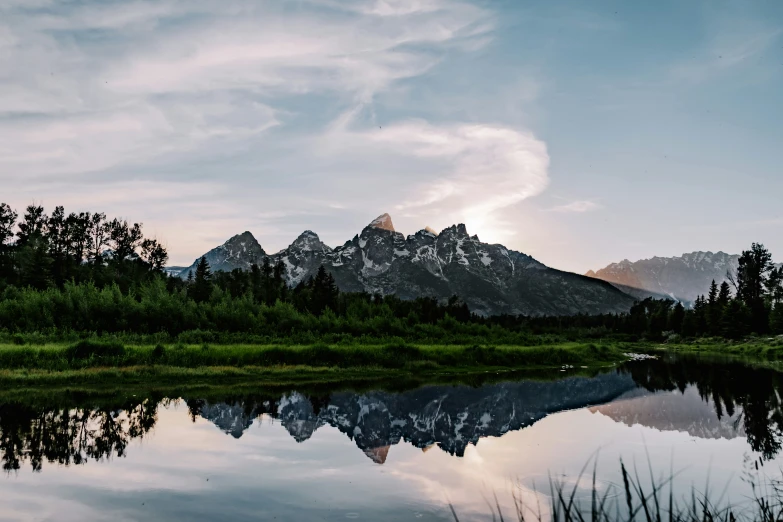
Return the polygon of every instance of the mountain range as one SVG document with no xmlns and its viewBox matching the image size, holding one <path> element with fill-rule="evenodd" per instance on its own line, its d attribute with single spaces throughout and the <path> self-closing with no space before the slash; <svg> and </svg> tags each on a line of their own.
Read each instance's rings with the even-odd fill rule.
<svg viewBox="0 0 783 522">
<path fill-rule="evenodd" d="M 590 270 L 584 275 L 609 282 L 624 292 L 641 299 L 649 297 L 674 299 L 688 305 L 693 303 L 698 296 L 707 294 L 713 279 L 719 286 L 728 279 L 730 274 L 736 274 L 740 255 L 721 252 L 716 253 L 699 251 L 685 254 L 678 257 L 655 257 L 632 262 L 626 259 L 618 263 L 613 263 L 596 271 Z"/>
<path fill-rule="evenodd" d="M 602 280 L 550 268 L 526 254 L 509 249 L 499 244 L 482 243 L 476 235 L 470 235 L 463 224 L 453 225 L 438 233 L 427 227 L 407 237 L 396 231 L 389 214 L 383 214 L 371 222 L 358 234 L 340 246 L 333 248 L 324 244 L 316 233 L 306 230 L 288 247 L 274 254 L 268 254 L 250 232 L 239 234 L 204 255 L 213 270 L 229 271 L 235 269 L 247 270 L 254 264 L 261 265 L 266 257 L 273 264 L 283 262 L 288 285 L 294 286 L 314 275 L 322 265 L 333 275 L 341 291 L 387 295 L 394 294 L 403 299 L 412 299 L 425 296 L 443 299 L 456 295 L 463 299 L 473 312 L 483 315 L 511 314 L 518 315 L 569 315 L 581 313 L 613 313 L 627 311 L 634 302 L 633 297 Z M 191 267 L 169 271 L 185 279 L 190 271 L 195 271 L 196 260 Z"/>
</svg>

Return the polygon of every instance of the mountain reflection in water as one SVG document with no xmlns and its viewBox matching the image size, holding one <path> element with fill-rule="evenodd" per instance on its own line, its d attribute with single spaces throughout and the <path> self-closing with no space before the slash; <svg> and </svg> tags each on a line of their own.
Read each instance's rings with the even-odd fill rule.
<svg viewBox="0 0 783 522">
<path fill-rule="evenodd" d="M 530 380 L 492 384 L 474 388 L 466 386 L 427 386 L 404 392 L 371 391 L 363 393 L 339 392 L 308 394 L 295 391 L 274 394 L 270 392 L 219 399 L 182 398 L 192 419 L 203 418 L 237 439 L 263 414 L 277 420 L 297 442 L 304 443 L 322 426 L 332 426 L 352 440 L 361 451 L 378 464 L 385 462 L 391 448 L 402 441 L 426 451 L 436 445 L 450 455 L 463 456 L 468 445 L 477 444 L 482 437 L 496 437 L 530 426 L 551 413 L 590 406 L 589 411 L 628 425 L 639 424 L 662 431 L 682 431 L 700 439 L 746 437 L 751 448 L 770 460 L 780 451 L 783 422 L 780 400 L 781 374 L 772 370 L 751 368 L 737 363 L 678 358 L 629 362 L 616 370 L 591 377 L 569 377 L 550 382 Z M 130 440 L 146 436 L 155 426 L 159 407 L 169 407 L 175 399 L 145 397 L 92 408 L 88 399 L 72 398 L 70 403 L 49 407 L 17 401 L 0 404 L 0 451 L 4 470 L 11 471 L 29 465 L 38 472 L 46 462 L 72 466 L 124 455 Z"/>
</svg>

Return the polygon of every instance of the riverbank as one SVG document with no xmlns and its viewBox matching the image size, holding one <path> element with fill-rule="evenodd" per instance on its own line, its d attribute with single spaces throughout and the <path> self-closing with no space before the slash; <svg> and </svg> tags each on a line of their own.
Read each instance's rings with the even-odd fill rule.
<svg viewBox="0 0 783 522">
<path fill-rule="evenodd" d="M 494 373 L 516 369 L 541 369 L 558 370 L 563 368 L 604 366 L 622 362 L 629 347 L 618 343 L 566 343 L 542 346 L 491 346 L 419 345 L 399 343 L 380 345 L 297 345 L 293 346 L 240 344 L 236 345 L 125 345 L 117 343 L 84 341 L 75 344 L 15 345 L 0 345 L 0 385 L 162 381 L 171 382 L 217 381 L 298 382 L 326 382 L 450 374 Z"/>
<path fill-rule="evenodd" d="M 394 381 L 429 381 L 445 376 L 453 378 L 522 370 L 528 371 L 555 372 L 604 367 L 620 363 L 628 359 L 627 353 L 648 353 L 661 355 L 667 353 L 734 357 L 773 367 L 783 363 L 783 340 L 773 338 L 734 343 L 716 339 L 706 339 L 685 343 L 570 342 L 529 346 L 458 345 L 412 344 L 407 343 L 367 344 L 264 345 L 258 344 L 126 344 L 110 341 L 90 341 L 20 345 L 0 343 L 0 385 L 6 388 L 15 386 L 140 385 L 155 383 L 229 383 L 251 382 L 283 386 L 325 383 Z"/>
</svg>

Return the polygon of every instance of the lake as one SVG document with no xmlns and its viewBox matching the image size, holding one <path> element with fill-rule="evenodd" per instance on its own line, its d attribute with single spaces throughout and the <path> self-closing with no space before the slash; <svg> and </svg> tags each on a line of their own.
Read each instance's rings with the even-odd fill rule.
<svg viewBox="0 0 783 522">
<path fill-rule="evenodd" d="M 596 491 L 615 497 L 622 486 L 620 459 L 645 482 L 674 474 L 675 496 L 689 496 L 692 487 L 734 504 L 748 502 L 753 480 L 780 477 L 783 412 L 781 404 L 782 373 L 723 360 L 666 356 L 660 359 L 633 361 L 600 371 L 566 367 L 554 375 L 486 376 L 470 385 L 441 383 L 408 389 L 363 389 L 355 391 L 310 386 L 299 389 L 195 389 L 171 396 L 165 392 L 133 393 L 36 392 L 17 396 L 7 392 L 0 407 L 0 458 L 5 474 L 0 479 L 0 520 L 373 520 L 454 520 L 449 504 L 462 520 L 492 520 L 492 504 L 498 504 L 509 518 L 514 512 L 514 497 L 547 513 L 551 480 L 565 485 L 578 501 L 587 502 L 591 496 L 593 464 L 596 468 Z M 587 463 L 586 475 L 577 485 L 577 479 Z"/>
</svg>

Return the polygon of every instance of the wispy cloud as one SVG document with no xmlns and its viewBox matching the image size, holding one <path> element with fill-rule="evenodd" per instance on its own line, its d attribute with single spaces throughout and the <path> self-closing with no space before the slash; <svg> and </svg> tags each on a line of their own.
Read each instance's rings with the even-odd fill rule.
<svg viewBox="0 0 783 522">
<path fill-rule="evenodd" d="M 556 206 L 549 209 L 549 211 L 567 213 L 582 213 L 594 211 L 603 208 L 603 206 L 591 200 L 578 200 L 565 204 Z"/>
<path fill-rule="evenodd" d="M 544 191 L 548 184 L 549 157 L 546 145 L 529 131 L 491 124 L 432 124 L 419 120 L 409 120 L 377 128 L 354 128 L 350 126 L 333 130 L 328 138 L 330 154 L 342 154 L 346 150 L 358 146 L 367 153 L 366 168 L 376 171 L 384 168 L 389 176 L 398 180 L 396 186 L 383 191 L 396 199 L 395 209 L 437 228 L 459 222 L 465 223 L 471 231 L 482 233 L 488 240 L 499 240 L 498 235 L 504 235 L 498 212 Z"/>
<path fill-rule="evenodd" d="M 245 221 L 268 231 L 273 225 L 257 211 L 295 213 L 327 196 L 331 202 L 346 200 L 338 189 L 361 174 L 368 155 L 357 148 L 342 151 L 345 169 L 338 180 L 328 174 L 319 152 L 336 130 L 350 123 L 350 135 L 369 146 L 389 149 L 381 157 L 416 163 L 420 172 L 438 160 L 451 166 L 434 172 L 453 185 L 463 200 L 468 190 L 466 171 L 487 172 L 482 160 L 500 154 L 494 165 L 513 170 L 504 159 L 516 131 L 488 126 L 440 126 L 421 122 L 419 142 L 408 151 L 394 145 L 411 127 L 409 123 L 391 124 L 383 140 L 371 132 L 375 123 L 356 118 L 374 105 L 377 96 L 400 82 L 432 71 L 447 53 L 474 52 L 489 43 L 494 25 L 494 13 L 469 1 L 435 0 L 305 0 L 295 10 L 281 4 L 236 0 L 218 4 L 205 0 L 132 1 L 110 6 L 102 2 L 60 3 L 4 1 L 0 11 L 0 169 L 6 199 L 20 207 L 31 199 L 84 204 L 101 210 L 107 204 L 121 211 L 137 206 L 138 220 L 153 214 L 159 219 L 212 231 L 216 220 L 224 224 Z M 202 196 L 202 187 L 233 202 L 216 216 L 194 213 L 189 204 L 214 206 Z M 401 191 L 376 191 L 377 198 L 363 198 L 364 204 L 390 208 L 414 197 Z M 369 185 L 380 186 L 394 179 L 396 164 L 371 161 L 375 175 Z M 427 139 L 436 139 L 442 132 L 456 149 L 427 154 Z M 170 198 L 162 214 L 143 205 L 176 193 L 192 195 L 188 198 Z M 512 182 L 505 197 L 518 198 L 539 189 Z M 182 234 L 172 233 L 172 248 L 186 244 Z M 421 176 L 422 191 L 435 186 L 431 176 Z M 340 202 L 325 206 L 349 213 Z M 488 197 L 477 197 L 477 204 L 487 204 Z"/>
</svg>

